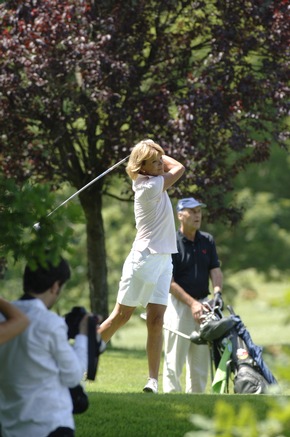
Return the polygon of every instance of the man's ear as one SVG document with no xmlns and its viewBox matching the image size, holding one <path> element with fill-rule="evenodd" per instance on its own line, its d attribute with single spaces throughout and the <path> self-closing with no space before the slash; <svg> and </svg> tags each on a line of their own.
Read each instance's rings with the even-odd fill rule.
<svg viewBox="0 0 290 437">
<path fill-rule="evenodd" d="M 182 217 L 183 216 L 182 211 L 180 211 L 177 213 L 177 217 L 180 221 Z"/>
</svg>

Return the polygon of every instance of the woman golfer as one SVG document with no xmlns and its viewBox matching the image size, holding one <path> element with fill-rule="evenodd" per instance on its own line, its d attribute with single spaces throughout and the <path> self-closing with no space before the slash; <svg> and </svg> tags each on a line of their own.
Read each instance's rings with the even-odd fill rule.
<svg viewBox="0 0 290 437">
<path fill-rule="evenodd" d="M 146 308 L 147 316 L 147 353 L 149 372 L 149 377 L 143 391 L 158 393 L 158 378 L 163 338 L 162 334 L 163 318 L 167 303 L 172 273 L 171 253 L 177 253 L 174 216 L 170 200 L 166 190 L 179 180 L 185 170 L 184 166 L 171 157 L 165 155 L 164 150 L 152 140 L 144 140 L 135 145 L 130 155 L 126 171 L 133 182 L 134 200 L 134 209 L 137 233 L 130 252 L 124 264 L 116 304 L 111 314 L 101 325 L 99 331 L 104 341 L 108 342 L 116 331 L 128 321 L 137 306 L 141 305 Z"/>
</svg>

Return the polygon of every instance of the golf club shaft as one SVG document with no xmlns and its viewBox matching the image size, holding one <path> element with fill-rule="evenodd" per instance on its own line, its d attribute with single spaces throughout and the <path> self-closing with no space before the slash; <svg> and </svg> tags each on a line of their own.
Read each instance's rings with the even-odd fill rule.
<svg viewBox="0 0 290 437">
<path fill-rule="evenodd" d="M 104 176 L 120 165 L 124 162 L 129 158 L 129 155 L 123 159 L 115 164 L 111 167 L 99 175 L 83 187 L 68 198 L 60 204 L 53 210 L 48 214 L 47 215 L 48 218 L 50 216 L 61 207 L 71 200 L 76 196 L 86 189 L 91 185 Z"/>
<path fill-rule="evenodd" d="M 214 378 L 214 373 L 213 364 L 214 360 L 212 347 L 209 342 L 208 344 L 209 348 L 210 360 L 210 366 L 211 382 L 213 382 Z M 185 334 L 180 331 L 173 329 L 165 325 L 163 325 L 163 329 L 165 329 L 188 340 L 192 340 L 190 336 Z"/>
<path fill-rule="evenodd" d="M 190 340 L 190 336 L 185 334 L 180 331 L 174 329 L 165 325 L 163 325 L 163 329 L 167 330 L 186 339 Z"/>
<path fill-rule="evenodd" d="M 189 335 L 187 335 L 182 332 L 172 328 L 164 324 L 163 325 L 163 329 L 167 330 L 186 339 L 189 340 L 191 339 Z M 146 313 L 143 313 L 139 316 L 144 320 L 148 319 L 147 318 Z"/>
</svg>

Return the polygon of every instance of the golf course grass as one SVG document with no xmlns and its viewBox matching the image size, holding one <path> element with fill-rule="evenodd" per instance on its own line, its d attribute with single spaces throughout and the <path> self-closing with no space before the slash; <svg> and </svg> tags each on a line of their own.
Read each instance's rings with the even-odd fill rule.
<svg viewBox="0 0 290 437">
<path fill-rule="evenodd" d="M 104 354 L 100 356 L 96 380 L 92 382 L 86 381 L 85 386 L 90 398 L 90 406 L 87 412 L 76 417 L 76 437 L 134 437 L 211 437 L 216 435 L 227 437 L 267 437 L 290 436 L 290 389 L 289 360 L 289 327 L 286 323 L 289 312 L 288 307 L 279 308 L 274 302 L 283 298 L 287 285 L 279 283 L 265 283 L 255 278 L 255 290 L 241 289 L 234 303 L 234 309 L 240 316 L 249 331 L 254 342 L 264 347 L 264 360 L 279 382 L 280 393 L 264 395 L 238 395 L 233 393 L 231 383 L 229 394 L 218 395 L 212 394 L 210 380 L 205 394 L 163 394 L 161 382 L 158 396 L 141 392 L 147 377 L 147 362 L 145 350 L 146 338 L 146 325 L 140 317 L 141 310 L 137 311 L 128 324 L 116 333 Z M 246 272 L 249 276 L 246 282 L 251 282 L 251 272 Z M 160 369 L 160 381 L 162 381 L 162 363 Z"/>
<path fill-rule="evenodd" d="M 208 385 L 207 394 L 163 394 L 161 385 L 160 393 L 156 395 L 142 392 L 142 388 L 146 380 L 147 372 L 147 363 L 145 351 L 138 350 L 114 349 L 109 347 L 107 351 L 101 356 L 96 380 L 92 382 L 85 382 L 90 401 L 90 406 L 87 412 L 76 417 L 76 437 L 95 437 L 99 436 L 112 437 L 125 436 L 155 437 L 164 436 L 173 437 L 181 436 L 194 431 L 193 437 L 221 435 L 229 437 L 239 436 L 252 437 L 261 437 L 261 429 L 265 426 L 264 422 L 270 414 L 272 405 L 285 401 L 290 403 L 290 397 L 284 393 L 271 395 L 239 395 L 231 393 L 222 395 L 212 394 Z M 197 434 L 197 427 L 191 423 L 191 415 L 199 415 L 198 421 L 205 421 L 206 425 L 216 426 L 218 412 L 223 415 L 229 428 L 235 423 L 241 423 L 245 428 L 241 434 L 216 434 L 208 430 L 206 434 Z M 288 434 L 263 434 L 267 436 L 284 435 Z M 290 393 L 289 389 L 285 389 L 286 393 Z"/>
</svg>

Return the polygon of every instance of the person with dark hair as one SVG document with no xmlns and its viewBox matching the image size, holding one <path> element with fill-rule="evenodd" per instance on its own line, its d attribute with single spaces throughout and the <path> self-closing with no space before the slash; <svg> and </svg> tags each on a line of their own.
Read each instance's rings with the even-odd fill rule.
<svg viewBox="0 0 290 437">
<path fill-rule="evenodd" d="M 79 325 L 79 333 L 75 338 L 75 342 L 72 347 L 68 341 L 67 326 L 64 319 L 48 309 L 53 307 L 61 292 L 61 287 L 70 277 L 70 269 L 68 264 L 63 258 L 55 265 L 48 261 L 43 266 L 38 263 L 35 270 L 26 265 L 23 278 L 24 295 L 13 304 L 26 315 L 30 323 L 26 330 L 8 342 L 0 346 L 0 418 L 2 437 L 74 437 L 73 405 L 69 389 L 79 385 L 87 368 L 88 349 L 87 328 L 87 321 L 88 315 L 84 316 Z"/>
<path fill-rule="evenodd" d="M 6 319 L 0 323 L 0 345 L 11 339 L 26 329 L 29 324 L 29 319 L 20 310 L 10 303 L 1 297 L 0 298 L 0 312 Z"/>
<path fill-rule="evenodd" d="M 31 269 L 28 265 L 25 267 L 23 281 L 23 287 L 24 293 L 29 295 L 31 293 L 41 294 L 52 286 L 57 281 L 60 287 L 70 278 L 70 269 L 68 263 L 62 257 L 57 265 L 52 264 L 50 261 L 46 261 L 47 266 L 38 264 L 37 269 L 35 270 Z"/>
<path fill-rule="evenodd" d="M 164 326 L 169 329 L 164 329 L 164 352 L 163 393 L 181 392 L 181 384 L 180 379 L 183 368 L 186 362 L 186 382 L 185 392 L 190 393 L 204 392 L 208 378 L 209 350 L 207 345 L 197 345 L 175 333 L 176 330 L 189 336 L 193 331 L 199 331 L 199 325 L 202 320 L 201 316 L 207 309 L 206 303 L 209 299 L 210 290 L 209 285 L 210 280 L 213 291 L 214 305 L 223 308 L 222 291 L 223 277 L 213 236 L 200 230 L 202 218 L 202 210 L 206 205 L 191 197 L 179 200 L 177 204 L 177 215 L 180 223 L 180 227 L 176 234 L 177 240 L 178 253 L 172 254 L 173 266 L 173 277 L 171 283 L 168 306 L 164 318 Z"/>
</svg>

